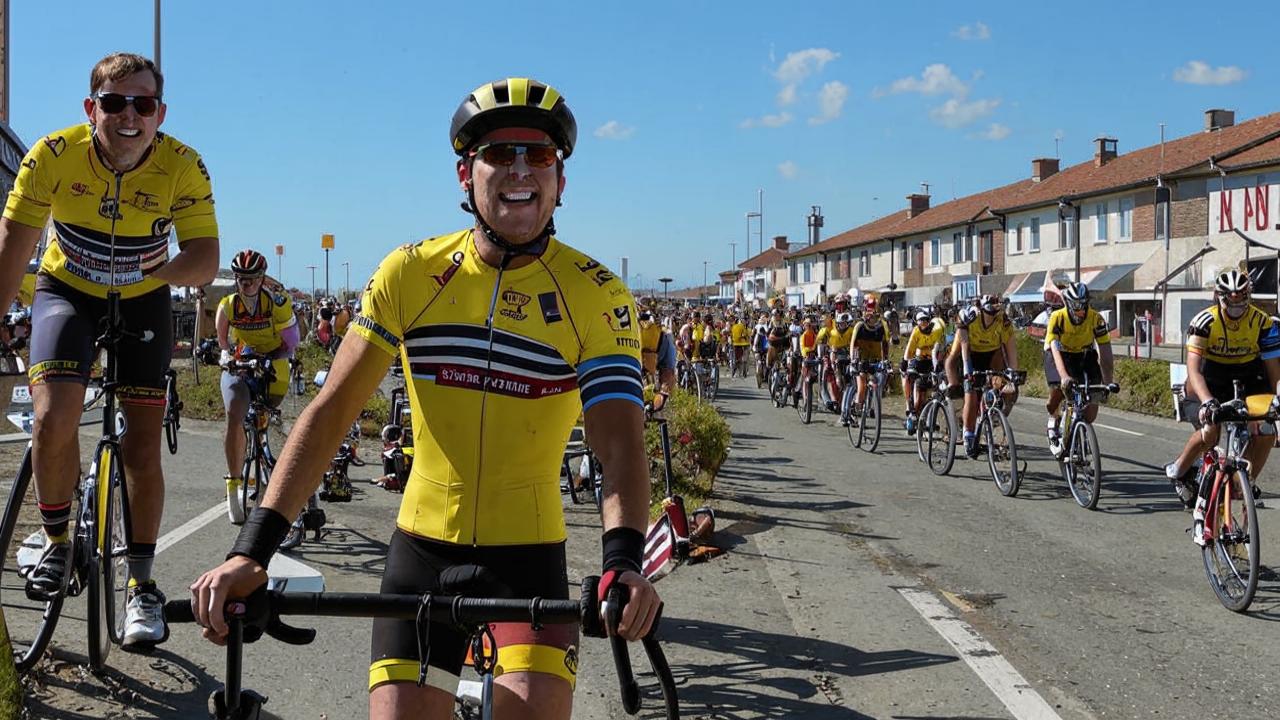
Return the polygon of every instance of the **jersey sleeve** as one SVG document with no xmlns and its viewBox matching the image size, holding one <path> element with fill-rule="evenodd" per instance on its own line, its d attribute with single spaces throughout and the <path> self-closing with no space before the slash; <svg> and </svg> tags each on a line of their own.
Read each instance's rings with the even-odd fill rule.
<svg viewBox="0 0 1280 720">
<path fill-rule="evenodd" d="M 1064 317 L 1058 309 L 1050 315 L 1047 325 L 1043 349 L 1047 351 L 1051 350 L 1055 343 L 1060 342 L 1063 329 Z"/>
<path fill-rule="evenodd" d="M 52 135 L 41 139 L 31 147 L 22 161 L 12 189 L 8 196 L 3 215 L 6 218 L 30 227 L 42 228 L 50 215 L 53 195 L 51 166 L 56 156 L 51 148 L 63 139 Z"/>
<path fill-rule="evenodd" d="M 390 355 L 398 355 L 404 332 L 400 297 L 401 281 L 404 265 L 410 256 L 405 249 L 397 249 L 385 258 L 371 277 L 361 298 L 361 313 L 355 317 L 350 330 Z"/>
<path fill-rule="evenodd" d="M 1266 316 L 1261 324 L 1258 341 L 1259 355 L 1263 360 L 1280 358 L 1280 326 L 1270 316 Z"/>
<path fill-rule="evenodd" d="M 278 331 L 282 331 L 296 324 L 297 320 L 293 308 L 292 300 L 287 293 L 282 292 L 278 293 L 271 293 L 273 326 Z"/>
<path fill-rule="evenodd" d="M 179 244 L 191 238 L 206 237 L 218 237 L 218 232 L 210 176 L 201 158 L 192 150 L 188 149 L 187 155 L 192 160 L 179 178 L 172 207 L 173 225 Z"/>
<path fill-rule="evenodd" d="M 1097 314 L 1095 327 L 1093 331 L 1093 338 L 1099 346 L 1107 344 L 1110 344 L 1110 332 L 1105 319 L 1101 314 Z"/>
<path fill-rule="evenodd" d="M 1208 346 L 1214 320 L 1214 316 L 1211 309 L 1206 309 L 1193 317 L 1188 327 L 1186 345 L 1187 351 L 1199 355 L 1204 355 Z"/>
<path fill-rule="evenodd" d="M 581 400 L 584 411 L 604 400 L 619 399 L 643 405 L 641 378 L 640 340 L 634 300 L 621 281 L 614 277 L 599 287 L 590 282 L 571 286 L 587 296 L 574 316 L 585 319 L 585 329 L 580 329 L 581 349 L 576 369 Z"/>
<path fill-rule="evenodd" d="M 904 352 L 906 358 L 913 358 L 920 345 L 923 336 L 918 327 L 913 327 Z"/>
</svg>

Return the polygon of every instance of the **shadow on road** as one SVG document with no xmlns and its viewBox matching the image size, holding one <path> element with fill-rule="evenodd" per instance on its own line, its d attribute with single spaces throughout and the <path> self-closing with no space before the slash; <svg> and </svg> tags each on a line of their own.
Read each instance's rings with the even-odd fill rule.
<svg viewBox="0 0 1280 720">
<path fill-rule="evenodd" d="M 720 663 L 700 662 L 695 665 L 677 665 L 672 668 L 679 684 L 682 709 L 691 717 L 738 718 L 800 718 L 858 720 L 870 717 L 851 707 L 857 698 L 844 698 L 834 681 L 838 677 L 855 677 L 897 672 L 955 662 L 958 658 L 907 649 L 867 653 L 856 648 L 827 641 L 759 631 L 738 626 L 695 620 L 664 618 L 663 633 L 665 643 L 685 645 L 721 656 L 737 656 Z"/>
</svg>

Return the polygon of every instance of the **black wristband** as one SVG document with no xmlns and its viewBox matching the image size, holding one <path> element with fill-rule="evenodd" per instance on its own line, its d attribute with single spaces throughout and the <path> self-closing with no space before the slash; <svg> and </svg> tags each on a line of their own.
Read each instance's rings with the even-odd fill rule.
<svg viewBox="0 0 1280 720">
<path fill-rule="evenodd" d="M 245 522 L 231 550 L 227 555 L 226 560 L 236 556 L 248 557 L 264 569 L 268 568 L 270 560 L 288 533 L 292 523 L 277 511 L 262 507 L 257 507 L 252 510 Z"/>
<path fill-rule="evenodd" d="M 616 527 L 604 533 L 602 537 L 602 548 L 603 552 L 602 567 L 603 571 L 616 570 L 632 570 L 640 574 L 645 542 L 645 535 L 637 530 L 627 527 Z"/>
</svg>

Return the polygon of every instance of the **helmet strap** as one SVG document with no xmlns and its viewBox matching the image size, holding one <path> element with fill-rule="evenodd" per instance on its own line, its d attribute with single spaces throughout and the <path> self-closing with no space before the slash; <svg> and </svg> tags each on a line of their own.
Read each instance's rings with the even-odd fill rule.
<svg viewBox="0 0 1280 720">
<path fill-rule="evenodd" d="M 463 210 L 473 215 L 486 238 L 503 252 L 500 269 L 505 270 L 515 258 L 523 256 L 538 257 L 545 251 L 551 237 L 555 234 L 554 220 L 550 218 L 540 234 L 528 243 L 522 244 L 514 244 L 501 237 L 483 218 L 475 201 L 473 183 L 467 183 L 468 199 L 461 204 Z M 560 200 L 558 196 L 556 205 L 560 206 Z"/>
</svg>

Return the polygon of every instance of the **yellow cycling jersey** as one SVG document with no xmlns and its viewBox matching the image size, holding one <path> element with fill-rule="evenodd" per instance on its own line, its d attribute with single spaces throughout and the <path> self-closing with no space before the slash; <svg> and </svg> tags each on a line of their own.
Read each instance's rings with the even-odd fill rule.
<svg viewBox="0 0 1280 720">
<path fill-rule="evenodd" d="M 745 346 L 749 345 L 748 330 L 746 326 L 740 322 L 735 322 L 730 329 L 731 341 L 734 346 Z"/>
<path fill-rule="evenodd" d="M 843 332 L 837 328 L 833 327 L 831 328 L 825 328 L 820 332 L 819 337 L 820 342 L 824 339 L 829 346 L 834 350 L 840 350 L 849 348 L 853 335 L 853 328 L 846 328 Z"/>
<path fill-rule="evenodd" d="M 1082 353 L 1092 348 L 1095 342 L 1101 345 L 1110 343 L 1109 329 L 1105 320 L 1098 312 L 1091 308 L 1087 310 L 1086 316 L 1083 322 L 1076 324 L 1069 317 L 1068 310 L 1064 307 L 1054 311 L 1048 319 L 1044 347 L 1046 351 L 1050 350 L 1056 341 L 1061 352 L 1072 353 Z"/>
<path fill-rule="evenodd" d="M 1259 358 L 1266 359 L 1280 357 L 1280 326 L 1275 325 L 1268 314 L 1255 306 L 1250 305 L 1242 317 L 1234 321 L 1222 316 L 1220 307 L 1216 304 L 1197 314 L 1190 323 L 1187 335 L 1186 349 L 1210 361 L 1231 365 L 1249 363 Z"/>
<path fill-rule="evenodd" d="M 813 330 L 805 330 L 800 334 L 799 339 L 801 354 L 806 357 L 815 352 L 818 342 L 818 336 Z"/>
<path fill-rule="evenodd" d="M 905 357 L 909 359 L 920 357 L 928 357 L 932 355 L 935 347 L 944 342 L 946 330 L 945 322 L 935 317 L 931 322 L 927 331 L 922 332 L 918 326 L 913 327 L 905 352 Z"/>
<path fill-rule="evenodd" d="M 469 229 L 398 248 L 384 259 L 364 291 L 361 314 L 352 321 L 351 332 L 402 361 L 410 400 L 415 456 L 396 524 L 412 535 L 455 544 L 501 545 L 561 542 L 566 537 L 559 485 L 562 454 L 578 414 L 603 401 L 620 400 L 641 405 L 640 340 L 634 302 L 627 288 L 601 264 L 552 238 L 543 254 L 529 265 L 500 272 L 480 259 Z"/>
<path fill-rule="evenodd" d="M 43 256 L 40 270 L 84 293 L 105 299 L 111 278 L 111 233 L 114 216 L 115 243 L 114 282 L 123 298 L 139 297 L 166 284 L 149 276 L 168 261 L 169 230 L 175 229 L 179 245 L 192 238 L 218 236 L 210 178 L 196 151 L 161 132 L 139 166 L 118 176 L 104 165 L 95 147 L 90 124 L 81 124 L 49 135 L 34 143 L 24 159 L 6 203 L 4 217 L 27 226 L 42 228 L 52 214 L 53 236 Z M 114 206 L 119 181 L 119 208 Z"/>
<path fill-rule="evenodd" d="M 873 362 L 883 360 L 885 356 L 885 346 L 887 335 L 887 327 L 881 322 L 872 327 L 863 321 L 858 321 L 851 330 L 852 343 L 856 349 L 861 360 Z"/>
<path fill-rule="evenodd" d="M 978 312 L 976 318 L 966 326 L 962 326 L 968 333 L 968 341 L 971 352 L 991 352 L 1003 347 L 1012 336 L 1013 328 L 1011 323 L 1003 313 L 999 313 L 989 326 L 984 325 L 984 313 Z"/>
<path fill-rule="evenodd" d="M 286 293 L 272 293 L 264 289 L 260 289 L 255 310 L 249 310 L 237 292 L 220 299 L 218 310 L 229 320 L 229 337 L 236 345 L 245 347 L 259 354 L 269 353 L 280 347 L 282 331 L 296 324 L 292 301 Z"/>
</svg>

